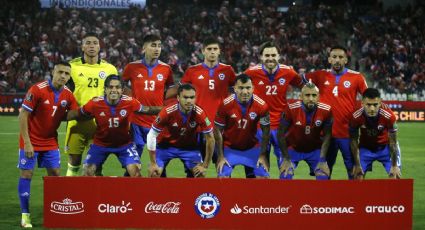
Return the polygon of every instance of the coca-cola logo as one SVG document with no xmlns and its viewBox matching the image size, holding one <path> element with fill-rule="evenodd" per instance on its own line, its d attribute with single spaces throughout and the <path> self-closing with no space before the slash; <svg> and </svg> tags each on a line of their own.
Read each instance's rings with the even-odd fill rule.
<svg viewBox="0 0 425 230">
<path fill-rule="evenodd" d="M 172 202 L 172 201 L 164 203 L 156 204 L 155 202 L 151 201 L 145 207 L 145 213 L 158 213 L 171 214 L 175 214 L 179 213 L 179 210 L 181 202 Z"/>
</svg>

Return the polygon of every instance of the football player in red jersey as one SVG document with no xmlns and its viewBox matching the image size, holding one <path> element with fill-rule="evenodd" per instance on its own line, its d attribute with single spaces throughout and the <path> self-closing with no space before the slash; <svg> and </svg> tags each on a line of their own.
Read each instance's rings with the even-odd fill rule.
<svg viewBox="0 0 425 230">
<path fill-rule="evenodd" d="M 87 157 L 84 164 L 84 175 L 89 176 L 94 176 L 97 168 L 103 165 L 110 153 L 115 154 L 119 160 L 122 166 L 126 168 L 130 176 L 136 177 L 141 176 L 139 167 L 140 161 L 135 145 L 129 132 L 129 119 L 133 113 L 157 114 L 162 107 L 149 106 L 142 106 L 138 100 L 123 94 L 122 82 L 120 77 L 116 75 L 109 75 L 105 80 L 104 90 L 105 92 L 104 96 L 91 99 L 88 103 L 81 107 L 77 115 L 75 110 L 68 113 L 68 119 L 84 116 L 82 117 L 94 118 L 97 125 L 93 143 L 88 151 Z"/>
<path fill-rule="evenodd" d="M 295 71 L 292 67 L 279 63 L 280 56 L 279 49 L 275 43 L 271 42 L 265 42 L 260 47 L 259 51 L 261 63 L 246 70 L 245 74 L 251 77 L 254 87 L 254 93 L 265 101 L 269 107 L 270 115 L 270 121 L 271 135 L 270 142 L 273 146 L 276 157 L 278 161 L 281 155 L 278 143 L 277 130 L 279 126 L 280 118 L 284 108 L 287 106 L 287 102 L 286 95 L 289 85 L 300 88 L 303 84 L 303 80 Z M 250 177 L 250 170 L 246 169 L 247 176 Z"/>
<path fill-rule="evenodd" d="M 30 187 L 34 167 L 37 162 L 39 167 L 46 168 L 48 176 L 59 176 L 60 170 L 60 154 L 57 139 L 57 130 L 61 123 L 66 117 L 67 110 L 78 109 L 77 102 L 71 91 L 65 85 L 70 78 L 71 68 L 69 63 L 64 62 L 56 64 L 52 72 L 52 80 L 43 81 L 32 86 L 29 90 L 22 105 L 19 116 L 20 132 L 19 163 L 20 175 L 18 187 L 18 193 L 20 200 L 22 216 L 21 222 L 21 226 L 27 228 L 32 228 L 29 209 Z"/>
<path fill-rule="evenodd" d="M 149 169 L 149 174 L 152 178 L 160 176 L 164 168 L 171 159 L 178 158 L 184 163 L 185 168 L 190 170 L 192 175 L 196 177 L 204 177 L 207 169 L 210 163 L 214 148 L 213 127 L 206 114 L 200 107 L 195 104 L 196 100 L 196 90 L 191 84 L 184 84 L 179 87 L 177 96 L 178 102 L 163 108 L 152 125 L 147 137 L 147 147 L 149 151 L 151 163 Z M 206 140 L 205 159 L 203 160 L 199 149 L 197 137 L 199 133 L 203 133 Z"/>
<path fill-rule="evenodd" d="M 400 163 L 400 151 L 397 142 L 397 132 L 396 117 L 390 108 L 381 102 L 380 94 L 378 90 L 373 88 L 368 88 L 363 92 L 362 106 L 353 113 L 350 122 L 350 140 L 351 148 L 354 159 L 353 176 L 357 179 L 363 179 L 367 171 L 372 171 L 372 162 L 379 161 L 383 165 L 390 178 L 401 178 Z M 359 135 L 360 128 L 360 137 Z"/>
<path fill-rule="evenodd" d="M 232 170 L 237 165 L 242 165 L 250 167 L 254 169 L 254 175 L 258 178 L 269 178 L 268 168 L 269 166 L 266 154 L 267 146 L 269 142 L 270 134 L 270 118 L 267 104 L 263 100 L 253 93 L 254 90 L 251 79 L 245 74 L 241 74 L 236 78 L 236 82 L 234 88 L 235 93 L 226 98 L 219 107 L 215 120 L 215 124 L 214 135 L 216 140 L 218 155 L 217 172 L 219 177 L 231 177 Z M 257 134 L 257 128 L 259 124 L 262 130 L 261 149 Z"/>
<path fill-rule="evenodd" d="M 331 108 L 329 105 L 319 102 L 319 89 L 313 83 L 309 82 L 301 89 L 301 100 L 290 104 L 282 114 L 281 124 L 278 131 L 279 142 L 282 154 L 280 165 L 281 179 L 292 179 L 294 174 L 294 170 L 302 160 L 306 161 L 310 168 L 310 175 L 315 175 L 317 180 L 327 180 L 329 175 L 329 169 L 326 162 L 326 154 L 331 140 L 332 120 Z"/>
<path fill-rule="evenodd" d="M 156 35 L 148 35 L 143 38 L 143 49 L 144 57 L 140 60 L 127 64 L 123 73 L 123 79 L 130 82 L 131 86 L 131 91 L 132 97 L 136 98 L 141 103 L 146 106 L 162 106 L 164 103 L 164 94 L 167 98 L 175 96 L 176 92 L 171 67 L 167 64 L 159 60 L 161 52 L 161 38 Z M 146 141 L 146 137 L 155 118 L 155 115 L 138 114 L 134 114 L 130 117 L 131 125 L 131 130 L 134 141 L 137 147 L 138 154 L 141 158 Z"/>
<path fill-rule="evenodd" d="M 202 53 L 204 56 L 204 61 L 196 65 L 189 67 L 182 78 L 181 83 L 190 83 L 195 87 L 196 91 L 197 103 L 205 112 L 210 121 L 214 121 L 219 104 L 230 94 L 229 90 L 234 84 L 236 76 L 233 68 L 229 65 L 224 64 L 219 61 L 219 57 L 221 52 L 218 39 L 210 37 L 204 40 L 203 43 Z M 202 134 L 200 139 L 201 145 L 201 153 L 205 155 L 204 150 L 205 145 L 203 136 Z M 213 157 L 213 162 L 216 163 L 216 153 Z"/>
<path fill-rule="evenodd" d="M 332 173 L 332 169 L 337 156 L 338 150 L 340 150 L 342 154 L 348 177 L 352 178 L 351 173 L 353 166 L 353 158 L 350 150 L 349 129 L 348 125 L 350 117 L 356 106 L 356 99 L 358 94 L 362 94 L 367 87 L 367 86 L 364 76 L 360 73 L 349 69 L 345 67 L 348 61 L 347 52 L 345 48 L 340 46 L 336 46 L 331 48 L 328 60 L 331 65 L 331 69 L 325 70 L 319 70 L 305 75 L 306 79 L 312 81 L 319 88 L 321 96 L 321 101 L 332 106 L 334 121 L 332 128 L 332 139 L 327 156 L 327 160 L 330 170 L 331 175 Z"/>
</svg>

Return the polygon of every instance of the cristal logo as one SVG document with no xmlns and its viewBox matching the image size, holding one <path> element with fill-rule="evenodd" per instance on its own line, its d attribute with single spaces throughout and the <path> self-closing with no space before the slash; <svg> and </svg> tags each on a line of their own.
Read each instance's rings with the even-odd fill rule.
<svg viewBox="0 0 425 230">
<path fill-rule="evenodd" d="M 300 208 L 300 214 L 351 214 L 355 213 L 354 208 L 355 207 L 311 207 L 310 205 L 306 204 Z"/>
<path fill-rule="evenodd" d="M 271 207 L 265 207 L 261 205 L 260 206 L 252 207 L 246 205 L 242 207 L 242 210 L 236 203 L 234 207 L 230 209 L 230 212 L 233 214 L 280 214 L 285 214 L 289 213 L 289 208 L 290 210 L 291 206 L 286 207 L 278 205 L 279 206 Z"/>
<path fill-rule="evenodd" d="M 230 210 L 232 214 L 240 214 L 242 211 L 238 206 L 236 203 L 235 206 Z"/>
<path fill-rule="evenodd" d="M 62 202 L 52 201 L 50 207 L 50 211 L 55 213 L 62 214 L 76 214 L 84 212 L 84 206 L 83 202 L 72 202 L 72 200 L 68 198 L 65 198 Z"/>
<path fill-rule="evenodd" d="M 392 206 L 366 206 L 365 209 L 366 213 L 402 213 L 405 211 L 405 207 L 402 205 L 396 205 Z"/>
<path fill-rule="evenodd" d="M 122 201 L 120 205 L 106 204 L 103 203 L 98 205 L 98 211 L 101 213 L 126 213 L 132 211 L 132 208 L 130 207 L 131 203 L 129 201 L 126 205 L 125 201 Z"/>
<path fill-rule="evenodd" d="M 179 210 L 181 202 L 168 202 L 164 204 L 156 204 L 152 201 L 145 206 L 145 213 L 160 213 L 175 214 L 179 213 Z"/>
</svg>

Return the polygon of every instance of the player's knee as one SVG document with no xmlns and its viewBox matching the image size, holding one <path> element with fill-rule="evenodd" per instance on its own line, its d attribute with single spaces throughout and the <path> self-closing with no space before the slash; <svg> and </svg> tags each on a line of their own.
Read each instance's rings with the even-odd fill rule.
<svg viewBox="0 0 425 230">
<path fill-rule="evenodd" d="M 60 176 L 60 169 L 58 168 L 51 168 L 47 169 L 48 176 Z"/>
<path fill-rule="evenodd" d="M 96 168 L 97 168 L 96 165 L 92 164 L 85 164 L 84 167 L 84 175 L 87 176 L 95 176 Z"/>
<path fill-rule="evenodd" d="M 31 179 L 33 175 L 33 170 L 21 170 L 20 177 L 26 179 Z"/>
<path fill-rule="evenodd" d="M 82 155 L 80 154 L 69 154 L 69 163 L 74 166 L 77 166 L 81 164 L 82 159 Z"/>
</svg>

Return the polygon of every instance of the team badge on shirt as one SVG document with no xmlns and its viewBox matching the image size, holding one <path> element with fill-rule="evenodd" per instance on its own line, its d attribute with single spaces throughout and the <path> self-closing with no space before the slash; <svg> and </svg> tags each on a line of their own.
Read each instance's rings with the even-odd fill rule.
<svg viewBox="0 0 425 230">
<path fill-rule="evenodd" d="M 286 81 L 285 79 L 281 78 L 279 80 L 279 84 L 282 85 L 284 85 Z"/>
<path fill-rule="evenodd" d="M 195 128 L 197 124 L 195 121 L 191 121 L 189 124 L 189 125 L 191 128 Z"/>
<path fill-rule="evenodd" d="M 26 101 L 31 102 L 33 97 L 33 96 L 30 92 L 28 93 L 27 94 L 25 98 Z"/>
<path fill-rule="evenodd" d="M 63 100 L 60 102 L 61 106 L 65 108 L 67 105 L 68 104 L 66 100 Z"/>
<path fill-rule="evenodd" d="M 253 120 L 257 117 L 257 114 L 254 112 L 250 112 L 249 115 L 252 121 Z"/>
<path fill-rule="evenodd" d="M 220 80 L 224 80 L 225 76 L 223 73 L 220 73 L 218 76 Z"/>
<path fill-rule="evenodd" d="M 215 217 L 218 213 L 220 209 L 220 202 L 217 197 L 214 194 L 210 193 L 204 193 L 197 197 L 195 201 L 195 205 L 194 206 L 196 213 L 204 219 L 209 219 Z"/>
<path fill-rule="evenodd" d="M 163 79 L 163 75 L 161 74 L 157 74 L 157 77 L 158 81 L 162 81 Z"/>
<path fill-rule="evenodd" d="M 377 127 L 378 131 L 382 131 L 384 128 L 384 126 L 382 125 L 378 125 Z"/>
<path fill-rule="evenodd" d="M 120 115 L 123 117 L 126 116 L 127 112 L 125 109 L 123 109 L 120 111 Z"/>
<path fill-rule="evenodd" d="M 101 79 L 105 79 L 106 77 L 106 72 L 102 71 L 99 72 L 99 76 Z"/>
<path fill-rule="evenodd" d="M 349 88 L 351 85 L 352 84 L 348 81 L 344 81 L 344 83 L 343 83 L 345 88 Z"/>
<path fill-rule="evenodd" d="M 319 127 L 321 126 L 322 122 L 321 120 L 316 120 L 315 123 L 316 126 Z"/>
</svg>

